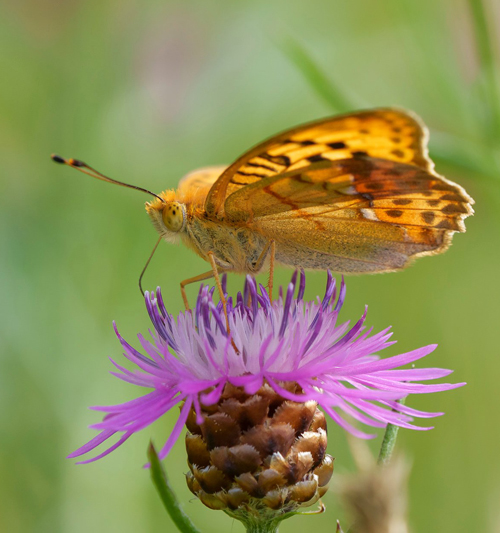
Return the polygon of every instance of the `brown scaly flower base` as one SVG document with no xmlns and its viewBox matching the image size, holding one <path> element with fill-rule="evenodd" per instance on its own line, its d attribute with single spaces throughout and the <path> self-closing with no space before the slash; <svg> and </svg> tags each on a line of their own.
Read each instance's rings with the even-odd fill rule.
<svg viewBox="0 0 500 533">
<path fill-rule="evenodd" d="M 286 400 L 280 396 L 266 384 L 254 395 L 248 395 L 243 389 L 227 384 L 218 405 L 201 406 L 205 419 L 202 425 L 197 424 L 194 409 L 190 414 L 186 423 L 189 433 L 185 436 L 190 471 L 187 475 L 187 483 L 190 490 L 209 508 L 223 510 L 248 525 L 261 522 L 281 521 L 302 506 L 313 505 L 326 491 L 333 472 L 333 458 L 325 453 L 327 441 L 325 417 L 314 401 L 299 403 Z M 296 383 L 282 383 L 284 389 L 300 394 L 301 388 Z"/>
</svg>

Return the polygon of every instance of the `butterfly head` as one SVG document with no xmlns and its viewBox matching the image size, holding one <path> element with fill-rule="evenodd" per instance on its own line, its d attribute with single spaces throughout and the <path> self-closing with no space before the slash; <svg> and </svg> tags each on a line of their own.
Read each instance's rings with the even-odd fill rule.
<svg viewBox="0 0 500 533">
<path fill-rule="evenodd" d="M 161 200 L 156 199 L 151 202 L 146 203 L 146 210 L 159 234 L 166 240 L 174 243 L 186 227 L 186 209 L 184 204 L 176 200 L 174 191 L 166 191 L 161 194 Z"/>
</svg>

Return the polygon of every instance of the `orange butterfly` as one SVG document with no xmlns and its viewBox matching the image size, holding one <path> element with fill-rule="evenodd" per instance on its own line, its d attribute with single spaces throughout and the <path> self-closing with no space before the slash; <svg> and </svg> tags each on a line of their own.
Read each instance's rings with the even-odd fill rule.
<svg viewBox="0 0 500 533">
<path fill-rule="evenodd" d="M 247 152 L 228 167 L 210 167 L 194 171 L 182 179 L 176 191 L 168 190 L 158 195 L 144 189 L 111 180 L 80 161 L 53 156 L 54 160 L 75 167 L 100 179 L 141 190 L 156 197 L 146 204 L 146 210 L 161 237 L 170 243 L 180 240 L 211 265 L 211 270 L 181 283 L 182 296 L 188 309 L 185 285 L 214 276 L 221 292 L 219 273 L 230 271 L 255 274 L 268 266 L 271 270 L 269 290 L 272 295 L 272 272 L 274 261 L 293 268 L 326 269 L 346 273 L 369 273 L 395 271 L 405 267 L 416 257 L 441 253 L 449 247 L 453 232 L 465 232 L 464 219 L 473 213 L 473 201 L 463 188 L 434 172 L 434 166 L 427 154 L 427 129 L 415 115 L 398 109 L 374 109 L 324 119 L 297 127 L 270 138 Z"/>
</svg>

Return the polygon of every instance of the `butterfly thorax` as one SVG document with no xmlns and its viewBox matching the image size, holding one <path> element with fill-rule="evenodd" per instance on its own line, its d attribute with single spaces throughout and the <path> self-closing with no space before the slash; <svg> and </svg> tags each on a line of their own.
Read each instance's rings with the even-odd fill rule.
<svg viewBox="0 0 500 533">
<path fill-rule="evenodd" d="M 255 265 L 266 243 L 263 237 L 243 225 L 226 223 L 222 220 L 213 220 L 207 216 L 203 206 L 204 194 L 194 194 L 189 196 L 180 191 L 166 190 L 159 195 L 162 200 L 156 199 L 146 204 L 146 209 L 149 216 L 160 236 L 168 242 L 175 243 L 181 241 L 201 257 L 207 260 L 209 251 L 213 253 L 217 262 L 222 268 L 239 272 L 255 272 Z"/>
<path fill-rule="evenodd" d="M 258 260 L 267 243 L 266 239 L 257 232 L 242 225 L 228 224 L 218 219 L 213 221 L 207 216 L 198 217 L 188 217 L 186 229 L 182 236 L 183 242 L 200 256 L 207 260 L 209 251 L 213 253 L 217 264 L 224 269 L 242 273 L 256 273 L 262 269 L 263 265 L 257 268 Z"/>
</svg>

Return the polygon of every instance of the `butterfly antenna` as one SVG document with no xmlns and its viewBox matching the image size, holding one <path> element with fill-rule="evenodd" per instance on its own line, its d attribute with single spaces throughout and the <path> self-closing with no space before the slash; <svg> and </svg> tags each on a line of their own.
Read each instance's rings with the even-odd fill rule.
<svg viewBox="0 0 500 533">
<path fill-rule="evenodd" d="M 71 159 L 66 159 L 56 154 L 52 154 L 51 157 L 53 161 L 60 164 L 64 164 L 76 169 L 94 178 L 110 183 L 133 189 L 141 191 L 155 197 L 163 203 L 165 203 L 165 200 L 156 194 L 144 188 L 124 183 L 110 178 L 97 171 L 85 163 L 77 159 L 69 158 Z"/>
<path fill-rule="evenodd" d="M 160 243 L 162 238 L 160 237 L 156 243 L 144 267 L 139 277 L 139 286 L 141 293 L 144 298 L 145 294 L 144 291 L 142 287 L 142 280 L 145 273 L 159 244 Z"/>
</svg>

